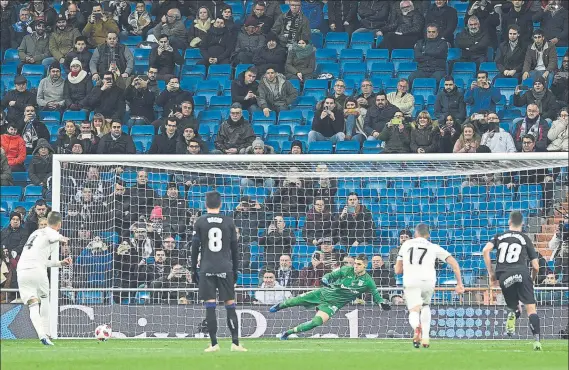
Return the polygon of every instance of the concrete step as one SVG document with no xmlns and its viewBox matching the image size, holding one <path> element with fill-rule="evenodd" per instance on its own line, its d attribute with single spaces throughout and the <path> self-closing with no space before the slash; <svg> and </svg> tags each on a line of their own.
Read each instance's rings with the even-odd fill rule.
<svg viewBox="0 0 569 370">
<path fill-rule="evenodd" d="M 549 247 L 549 242 L 536 242 L 535 245 L 536 249 L 541 250 L 550 248 Z"/>
<path fill-rule="evenodd" d="M 554 234 L 556 229 L 556 225 L 554 224 L 545 224 L 541 226 L 541 232 L 544 233 L 550 234 Z"/>
<path fill-rule="evenodd" d="M 551 255 L 553 251 L 552 251 L 548 249 L 539 249 L 538 252 L 547 260 L 549 260 Z"/>
<path fill-rule="evenodd" d="M 536 232 L 535 237 L 536 242 L 549 242 L 551 239 L 553 235 L 548 233 L 537 233 Z"/>
</svg>

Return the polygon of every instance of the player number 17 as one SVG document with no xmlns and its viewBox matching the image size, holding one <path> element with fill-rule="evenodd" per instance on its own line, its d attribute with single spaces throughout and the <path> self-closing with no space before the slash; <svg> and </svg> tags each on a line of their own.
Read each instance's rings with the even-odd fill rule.
<svg viewBox="0 0 569 370">
<path fill-rule="evenodd" d="M 420 265 L 422 265 L 422 263 L 428 249 L 419 247 L 415 249 L 417 249 L 421 251 L 421 254 L 419 258 L 418 263 Z M 409 260 L 410 264 L 414 264 L 413 260 L 414 252 L 415 248 L 410 248 L 409 251 L 410 258 Z"/>
</svg>

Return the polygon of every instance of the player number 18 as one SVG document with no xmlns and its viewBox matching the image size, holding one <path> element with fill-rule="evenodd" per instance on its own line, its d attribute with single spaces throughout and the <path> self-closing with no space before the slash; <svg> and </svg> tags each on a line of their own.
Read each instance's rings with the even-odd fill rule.
<svg viewBox="0 0 569 370">
<path fill-rule="evenodd" d="M 522 246 L 518 243 L 514 243 L 510 244 L 506 242 L 498 244 L 499 253 L 498 258 L 498 263 L 514 263 L 518 261 L 522 250 Z"/>
<path fill-rule="evenodd" d="M 208 248 L 213 252 L 219 252 L 222 248 L 222 233 L 221 229 L 217 228 L 211 228 L 208 233 Z"/>
</svg>

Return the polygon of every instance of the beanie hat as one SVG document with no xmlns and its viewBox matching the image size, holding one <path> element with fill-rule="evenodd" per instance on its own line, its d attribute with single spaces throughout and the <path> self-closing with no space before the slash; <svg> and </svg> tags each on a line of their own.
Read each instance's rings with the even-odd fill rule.
<svg viewBox="0 0 569 370">
<path fill-rule="evenodd" d="M 254 140 L 252 144 L 252 148 L 254 149 L 259 147 L 264 149 L 264 143 L 262 139 L 258 138 Z"/>
<path fill-rule="evenodd" d="M 71 61 L 70 66 L 71 67 L 75 66 L 74 65 L 78 66 L 82 68 L 82 63 L 76 58 L 75 58 Z"/>
<path fill-rule="evenodd" d="M 162 220 L 163 218 L 164 220 L 162 207 L 158 206 L 155 206 L 150 215 L 150 220 L 160 219 Z"/>
<path fill-rule="evenodd" d="M 266 42 L 273 41 L 278 42 L 278 37 L 275 33 L 271 32 L 269 32 L 266 36 Z"/>
<path fill-rule="evenodd" d="M 533 83 L 535 84 L 537 82 L 541 83 L 544 87 L 547 87 L 546 81 L 545 81 L 544 77 L 540 75 L 541 76 L 539 76 L 535 78 Z"/>
<path fill-rule="evenodd" d="M 10 220 L 14 217 L 18 217 L 20 221 L 21 224 L 22 220 L 22 215 L 19 213 L 14 211 L 10 213 Z"/>
<path fill-rule="evenodd" d="M 61 67 L 59 62 L 57 61 L 55 61 L 50 65 L 49 70 L 50 71 L 54 69 L 61 70 Z"/>
<path fill-rule="evenodd" d="M 300 147 L 302 153 L 303 147 L 302 142 L 299 140 L 294 140 L 291 145 L 291 150 L 292 148 L 292 147 L 296 146 Z"/>
</svg>

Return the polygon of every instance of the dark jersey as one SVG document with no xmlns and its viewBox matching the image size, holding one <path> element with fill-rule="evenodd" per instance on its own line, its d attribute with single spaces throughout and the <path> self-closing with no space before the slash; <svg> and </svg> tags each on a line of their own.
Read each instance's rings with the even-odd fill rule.
<svg viewBox="0 0 569 370">
<path fill-rule="evenodd" d="M 516 231 L 508 231 L 496 235 L 492 241 L 492 242 L 497 252 L 496 262 L 497 260 L 496 270 L 496 274 L 509 273 L 527 273 L 529 270 L 529 261 L 538 258 L 538 256 L 532 242 L 528 236 L 523 233 Z"/>
<path fill-rule="evenodd" d="M 226 273 L 238 271 L 238 258 L 236 229 L 232 218 L 221 214 L 211 214 L 207 213 L 199 217 L 196 221 L 194 227 L 194 233 L 192 241 L 192 270 L 196 271 L 198 253 L 201 252 L 200 269 L 200 273 Z"/>
</svg>

